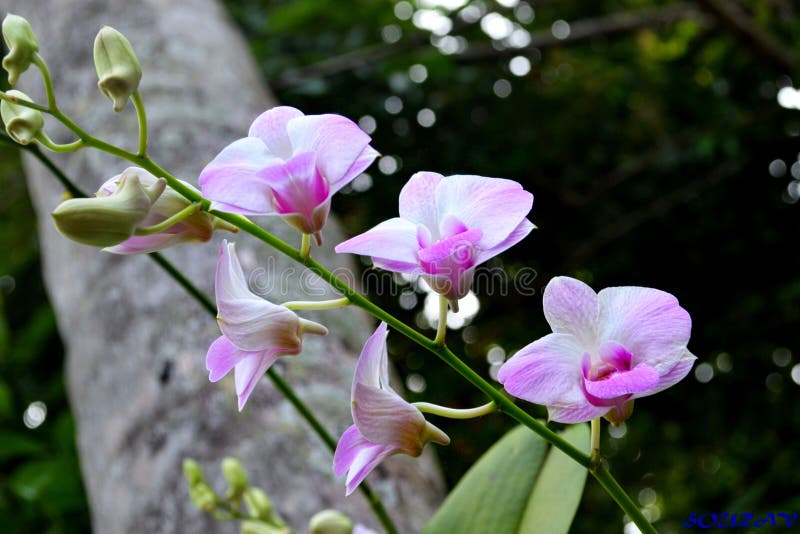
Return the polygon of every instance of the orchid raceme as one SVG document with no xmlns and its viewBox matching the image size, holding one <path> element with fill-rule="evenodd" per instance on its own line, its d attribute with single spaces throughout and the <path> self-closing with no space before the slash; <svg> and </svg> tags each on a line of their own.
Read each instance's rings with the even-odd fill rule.
<svg viewBox="0 0 800 534">
<path fill-rule="evenodd" d="M 671 294 L 655 289 L 639 287 L 611 287 L 596 293 L 584 283 L 568 277 L 556 277 L 548 283 L 543 296 L 544 315 L 554 332 L 521 349 L 500 368 L 497 378 L 511 395 L 548 407 L 549 419 L 564 423 L 578 423 L 604 416 L 616 425 L 631 415 L 634 399 L 654 394 L 676 384 L 688 374 L 696 359 L 687 348 L 691 330 L 691 318 Z"/>
<path fill-rule="evenodd" d="M 212 208 L 245 215 L 281 215 L 285 221 L 305 234 L 313 234 L 319 243 L 321 239 L 320 232 L 327 219 L 332 195 L 349 183 L 368 167 L 379 154 L 369 145 L 371 138 L 349 119 L 336 114 L 306 115 L 293 107 L 281 106 L 269 110 L 257 117 L 250 127 L 248 136 L 229 145 L 206 166 L 199 178 L 203 195 L 212 201 Z"/>
<path fill-rule="evenodd" d="M 399 200 L 399 217 L 387 220 L 373 228 L 338 245 L 336 252 L 370 255 L 375 266 L 400 273 L 421 275 L 435 291 L 445 296 L 457 310 L 457 301 L 468 293 L 476 266 L 501 253 L 523 239 L 535 227 L 526 217 L 532 206 L 533 196 L 518 183 L 510 180 L 469 175 L 456 175 L 447 177 L 431 172 L 419 172 L 414 175 L 402 189 Z"/>
<path fill-rule="evenodd" d="M 244 273 L 235 252 L 235 244 L 223 241 L 219 254 L 215 282 L 215 289 L 218 312 L 218 323 L 223 335 L 212 343 L 206 356 L 206 366 L 210 373 L 209 378 L 212 382 L 218 381 L 234 368 L 235 386 L 240 412 L 256 384 L 273 363 L 281 356 L 300 354 L 302 346 L 302 336 L 306 333 L 324 335 L 328 332 L 324 326 L 301 318 L 284 306 L 274 304 L 252 293 L 248 288 Z"/>
<path fill-rule="evenodd" d="M 215 229 L 225 229 L 231 231 L 238 231 L 238 229 L 205 212 L 198 210 L 174 224 L 160 231 L 147 235 L 134 235 L 118 245 L 107 247 L 106 251 L 118 254 L 148 253 L 188 242 L 207 242 L 211 237 Z M 187 199 L 172 189 L 167 187 L 153 204 L 148 215 L 139 223 L 139 227 L 151 227 L 159 224 L 178 214 L 192 204 Z M 108 197 L 114 194 L 123 177 L 131 175 L 136 176 L 143 187 L 150 187 L 157 182 L 157 178 L 145 170 L 137 167 L 130 167 L 105 182 L 96 193 L 96 197 Z M 193 189 L 189 183 L 182 182 L 185 186 Z"/>
<path fill-rule="evenodd" d="M 370 472 L 382 461 L 393 454 L 402 453 L 415 457 L 420 455 L 425 444 L 430 441 L 443 445 L 449 444 L 449 436 L 426 420 L 420 411 L 401 397 L 389 385 L 387 341 L 388 331 L 386 323 L 381 323 L 375 332 L 366 342 L 357 363 L 351 393 L 351 411 L 355 424 L 346 429 L 339 441 L 334 456 L 333 465 L 334 473 L 338 476 L 346 475 L 346 494 L 351 494 Z"/>
</svg>

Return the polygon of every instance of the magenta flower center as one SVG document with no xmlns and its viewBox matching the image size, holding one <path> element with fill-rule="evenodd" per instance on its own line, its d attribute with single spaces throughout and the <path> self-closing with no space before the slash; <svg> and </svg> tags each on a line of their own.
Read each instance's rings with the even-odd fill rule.
<svg viewBox="0 0 800 534">
<path fill-rule="evenodd" d="M 593 360 L 589 354 L 585 354 L 582 363 L 582 376 L 581 387 L 588 401 L 595 406 L 615 406 L 621 409 L 623 403 L 629 399 L 636 393 L 649 390 L 656 386 L 659 380 L 660 376 L 656 369 L 646 364 L 639 364 L 633 367 L 633 355 L 622 345 L 613 341 L 602 343 L 599 350 L 599 359 Z"/>
</svg>

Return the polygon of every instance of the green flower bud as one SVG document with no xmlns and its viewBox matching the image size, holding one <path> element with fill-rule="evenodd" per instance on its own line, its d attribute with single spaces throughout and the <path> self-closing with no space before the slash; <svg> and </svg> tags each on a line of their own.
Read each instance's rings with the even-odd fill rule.
<svg viewBox="0 0 800 534">
<path fill-rule="evenodd" d="M 244 501 L 250 516 L 259 519 L 267 521 L 272 519 L 272 505 L 270 500 L 264 491 L 256 487 L 249 487 L 244 494 Z"/>
<path fill-rule="evenodd" d="M 51 214 L 58 231 L 67 238 L 82 244 L 100 247 L 106 247 L 118 244 L 132 236 L 137 226 L 148 214 L 153 204 L 165 189 L 167 181 L 160 179 L 148 187 L 143 187 L 135 173 L 123 174 L 118 188 L 112 195 L 103 197 L 69 199 L 61 203 Z"/>
<path fill-rule="evenodd" d="M 33 141 L 44 126 L 44 119 L 40 111 L 18 104 L 14 104 L 2 99 L 0 102 L 0 116 L 5 125 L 7 133 L 19 144 L 26 145 Z M 33 100 L 25 94 L 17 90 L 8 90 L 6 94 L 28 102 L 33 102 Z"/>
<path fill-rule="evenodd" d="M 15 85 L 20 75 L 27 70 L 34 59 L 39 49 L 36 37 L 28 21 L 23 17 L 8 13 L 2 23 L 2 31 L 9 53 L 2 59 L 2 66 L 8 73 L 9 85 Z"/>
<path fill-rule="evenodd" d="M 248 487 L 248 477 L 241 463 L 238 459 L 232 457 L 228 457 L 222 460 L 221 466 L 223 475 L 228 483 L 228 490 L 226 496 L 229 499 L 236 499 L 240 498 Z"/>
<path fill-rule="evenodd" d="M 287 527 L 277 527 L 256 521 L 246 520 L 241 523 L 240 532 L 242 534 L 290 534 L 291 532 Z"/>
<path fill-rule="evenodd" d="M 190 487 L 203 482 L 203 473 L 198 463 L 194 459 L 188 458 L 183 461 L 183 469 L 184 475 Z"/>
<path fill-rule="evenodd" d="M 208 484 L 202 482 L 189 487 L 189 493 L 190 497 L 194 504 L 201 510 L 209 512 L 216 508 L 216 495 Z"/>
<path fill-rule="evenodd" d="M 310 521 L 309 528 L 311 534 L 351 534 L 353 528 L 353 524 L 349 517 L 341 512 L 332 509 L 328 509 L 315 514 Z"/>
<path fill-rule="evenodd" d="M 104 26 L 97 35 L 94 44 L 94 62 L 99 80 L 98 87 L 113 103 L 113 108 L 116 113 L 122 111 L 131 95 L 137 90 L 142 76 L 141 67 L 130 43 L 124 35 L 109 26 Z"/>
</svg>

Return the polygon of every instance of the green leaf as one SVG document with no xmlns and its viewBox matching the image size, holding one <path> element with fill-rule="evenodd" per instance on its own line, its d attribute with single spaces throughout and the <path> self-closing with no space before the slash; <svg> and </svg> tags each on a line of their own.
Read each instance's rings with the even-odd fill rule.
<svg viewBox="0 0 800 534">
<path fill-rule="evenodd" d="M 550 534 L 566 533 L 577 509 L 587 474 L 585 469 L 558 451 L 552 450 L 544 462 L 549 444 L 525 427 L 520 426 L 507 433 L 501 440 L 491 447 L 463 477 L 425 528 L 422 534 L 484 534 L 488 532 L 516 533 L 543 532 Z M 564 434 L 564 438 L 588 453 L 589 447 L 589 431 L 586 424 L 570 427 Z"/>
<path fill-rule="evenodd" d="M 14 458 L 31 456 L 44 452 L 46 448 L 43 442 L 37 438 L 24 433 L 12 431 L 2 431 L 0 434 L 0 462 Z"/>
<path fill-rule="evenodd" d="M 519 528 L 519 532 L 544 532 L 556 534 L 567 533 L 580 503 L 588 471 L 561 451 L 551 447 L 544 465 L 540 470 Z M 590 431 L 588 426 L 584 424 L 568 427 L 561 436 L 580 450 L 588 453 L 590 448 Z"/>
</svg>

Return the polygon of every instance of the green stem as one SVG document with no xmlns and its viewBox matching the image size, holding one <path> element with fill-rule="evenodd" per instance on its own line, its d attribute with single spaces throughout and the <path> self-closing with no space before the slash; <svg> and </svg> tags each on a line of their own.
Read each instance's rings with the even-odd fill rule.
<svg viewBox="0 0 800 534">
<path fill-rule="evenodd" d="M 37 53 L 33 57 L 33 62 L 40 70 L 43 80 L 46 92 L 48 103 L 48 107 L 51 109 L 57 109 L 57 106 L 54 88 L 52 83 L 52 79 L 47 65 L 43 58 Z"/>
<path fill-rule="evenodd" d="M 83 140 L 79 139 L 67 144 L 60 144 L 56 143 L 46 134 L 44 130 L 40 130 L 36 136 L 36 140 L 51 151 L 59 153 L 71 152 L 77 150 L 83 146 Z"/>
<path fill-rule="evenodd" d="M 631 499 L 610 473 L 606 467 L 601 464 L 595 469 L 590 471 L 595 478 L 605 490 L 636 525 L 643 534 L 658 534 L 657 531 L 643 514 L 639 508 Z"/>
<path fill-rule="evenodd" d="M 0 91 L 0 99 L 4 100 L 12 104 L 19 105 L 26 107 L 45 113 L 50 113 L 50 109 L 46 107 L 17 97 L 13 95 L 10 95 L 3 91 Z"/>
<path fill-rule="evenodd" d="M 139 135 L 138 156 L 146 156 L 148 139 L 148 130 L 147 121 L 144 103 L 140 93 L 137 89 L 131 96 L 132 101 L 137 115 L 139 130 Z"/>
<path fill-rule="evenodd" d="M 470 419 L 480 417 L 491 413 L 497 410 L 495 403 L 493 401 L 478 407 L 467 409 L 456 409 L 425 402 L 416 402 L 412 404 L 421 412 L 432 414 L 452 419 Z"/>
<path fill-rule="evenodd" d="M 591 419 L 591 456 L 593 460 L 593 463 L 600 459 L 600 443 L 601 425 L 601 421 L 599 418 Z"/>
<path fill-rule="evenodd" d="M 273 369 L 269 369 L 266 373 L 274 385 L 306 421 L 320 439 L 331 452 L 335 451 L 337 442 L 316 417 L 311 410 L 296 394 L 290 385 Z M 179 270 L 159 253 L 155 252 L 147 255 L 161 267 L 205 309 L 211 317 L 215 318 L 217 314 L 217 309 L 211 298 L 198 288 Z M 0 134 L 0 140 L 13 144 L 34 154 L 56 177 L 61 184 L 75 197 L 85 197 L 90 196 L 78 187 L 35 145 L 19 146 L 5 134 Z M 366 482 L 361 482 L 359 489 L 388 534 L 399 534 L 397 529 L 379 497 Z"/>
<path fill-rule="evenodd" d="M 170 217 L 159 223 L 154 225 L 144 227 L 140 227 L 135 230 L 135 236 L 145 236 L 154 234 L 170 228 L 171 227 L 189 217 L 195 213 L 201 208 L 200 203 L 195 202 L 189 205 L 180 211 Z"/>
<path fill-rule="evenodd" d="M 442 295 L 439 295 L 439 316 L 436 336 L 433 343 L 442 348 L 445 344 L 447 325 L 448 301 L 446 297 Z"/>
<path fill-rule="evenodd" d="M 285 307 L 294 310 L 326 310 L 349 306 L 350 304 L 349 298 L 344 297 L 343 298 L 323 301 L 291 301 L 281 304 Z"/>
<path fill-rule="evenodd" d="M 300 253 L 303 258 L 309 258 L 310 256 L 311 237 L 310 234 L 302 233 Z"/>
</svg>

